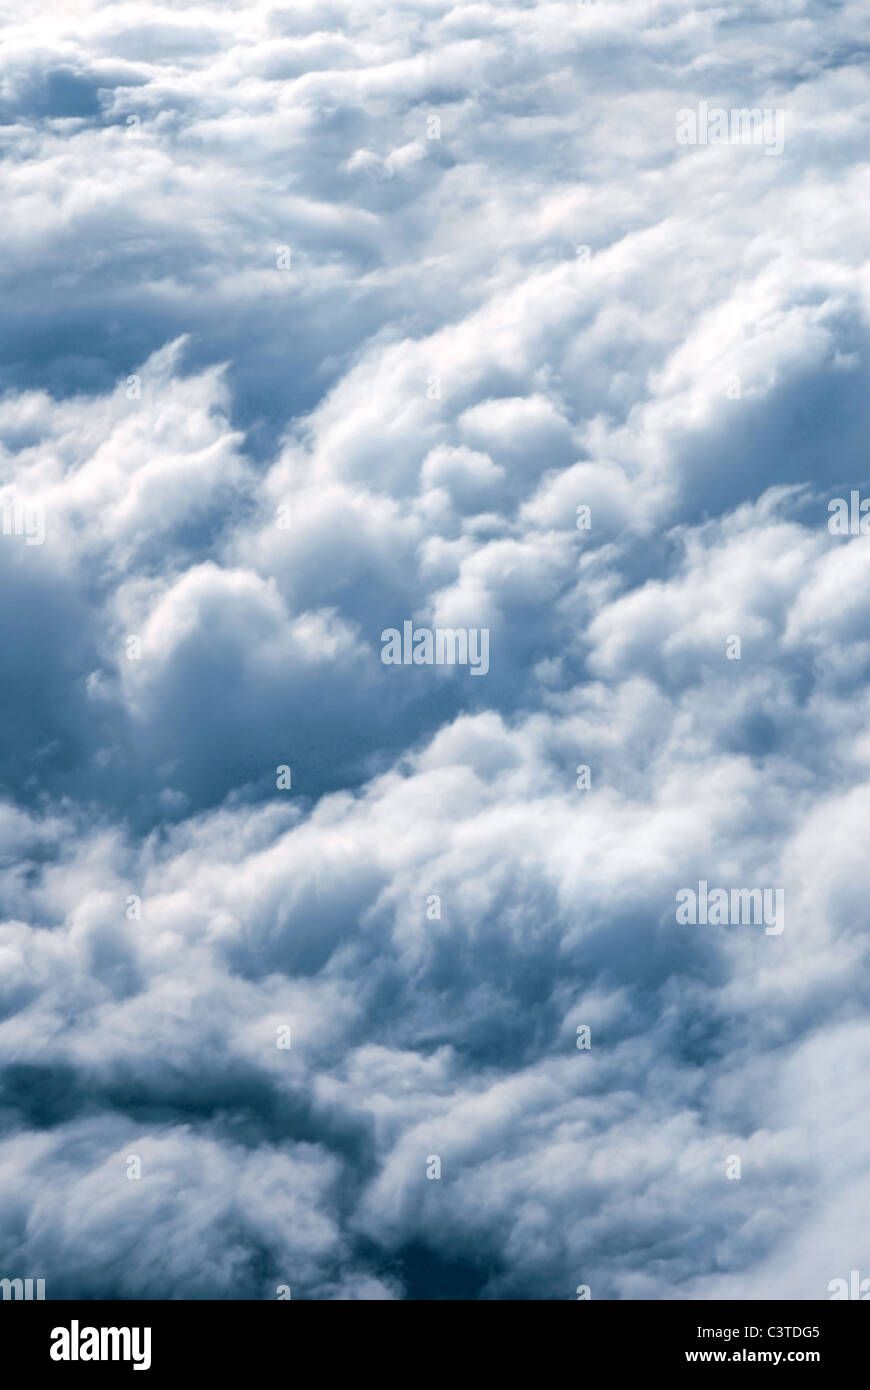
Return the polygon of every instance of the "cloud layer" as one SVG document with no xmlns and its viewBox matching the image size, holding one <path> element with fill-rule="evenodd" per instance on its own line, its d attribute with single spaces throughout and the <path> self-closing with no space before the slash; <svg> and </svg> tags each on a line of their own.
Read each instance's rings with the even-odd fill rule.
<svg viewBox="0 0 870 1390">
<path fill-rule="evenodd" d="M 491 5 L 113 5 L 83 2 L 26 16 L 7 6 L 0 92 L 2 339 L 0 343 L 0 628 L 5 672 L 0 691 L 0 1276 L 46 1278 L 49 1298 L 241 1298 L 474 1299 L 665 1299 L 826 1298 L 829 1280 L 870 1269 L 870 1144 L 860 1111 L 870 1064 L 867 862 L 870 539 L 829 530 L 829 499 L 868 494 L 870 267 L 861 233 L 870 200 L 866 23 L 858 3 Z M 699 885 L 785 890 L 785 927 L 677 924 L 675 893 Z M 382 631 L 417 627 L 489 630 L 490 670 L 381 662 Z M 784 111 L 785 146 L 677 143 L 676 113 L 699 104 Z"/>
</svg>

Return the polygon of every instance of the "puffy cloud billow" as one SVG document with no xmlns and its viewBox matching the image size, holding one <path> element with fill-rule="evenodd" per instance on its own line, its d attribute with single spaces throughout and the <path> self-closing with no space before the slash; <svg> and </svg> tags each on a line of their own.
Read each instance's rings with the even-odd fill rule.
<svg viewBox="0 0 870 1390">
<path fill-rule="evenodd" d="M 826 1299 L 830 1280 L 870 1274 L 870 1139 L 861 1112 L 870 1066 L 867 823 L 870 806 L 870 538 L 868 441 L 870 108 L 865 7 L 855 2 L 442 4 L 81 3 L 3 9 L 0 438 L 0 1276 L 45 1278 L 48 1298 L 261 1299 L 496 1299 Z M 488 670 L 437 659 L 438 631 L 455 643 L 487 633 Z M 756 914 L 752 889 L 784 894 L 780 921 Z M 382 660 L 391 628 L 408 660 Z M 680 920 L 676 902 L 691 889 L 696 919 Z"/>
</svg>

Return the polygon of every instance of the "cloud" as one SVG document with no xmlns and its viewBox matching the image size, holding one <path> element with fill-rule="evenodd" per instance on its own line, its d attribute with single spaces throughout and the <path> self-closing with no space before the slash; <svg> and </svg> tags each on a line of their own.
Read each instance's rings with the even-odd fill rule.
<svg viewBox="0 0 870 1390">
<path fill-rule="evenodd" d="M 868 98 L 858 5 L 686 9 L 675 5 L 413 6 L 107 6 L 86 0 L 72 18 L 10 16 L 0 92 L 5 215 L 0 224 L 6 328 L 0 348 L 0 644 L 0 905 L 0 1241 L 9 1277 L 45 1277 L 49 1298 L 235 1298 L 406 1299 L 594 1298 L 824 1298 L 829 1280 L 866 1266 L 867 1156 L 853 1104 L 868 1063 L 860 828 L 868 816 L 866 537 L 830 533 L 828 500 L 866 487 L 868 274 L 862 243 Z M 676 111 L 699 102 L 785 110 L 785 148 L 676 144 Z M 674 895 L 700 885 L 784 890 L 785 930 L 678 923 Z M 382 631 L 414 627 L 489 629 L 490 668 L 381 662 Z"/>
</svg>

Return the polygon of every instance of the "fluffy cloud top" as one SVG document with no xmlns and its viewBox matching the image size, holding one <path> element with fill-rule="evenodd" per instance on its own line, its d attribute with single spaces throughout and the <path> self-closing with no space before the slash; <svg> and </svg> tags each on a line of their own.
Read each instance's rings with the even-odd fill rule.
<svg viewBox="0 0 870 1390">
<path fill-rule="evenodd" d="M 605 1298 L 826 1298 L 829 1280 L 870 1268 L 870 1145 L 857 1103 L 870 1067 L 867 869 L 860 836 L 870 808 L 868 536 L 829 530 L 828 500 L 868 492 L 870 267 L 861 235 L 870 197 L 865 17 L 859 3 L 478 5 L 114 3 L 7 9 L 0 84 L 2 338 L 0 342 L 0 780 L 0 1276 L 45 1278 L 49 1298 L 242 1298 L 393 1299 Z M 674 897 L 700 885 L 784 890 L 785 927 L 678 923 Z M 413 627 L 489 630 L 490 668 L 381 662 L 383 631 Z M 677 142 L 677 112 L 699 106 L 783 111 L 785 145 Z"/>
</svg>

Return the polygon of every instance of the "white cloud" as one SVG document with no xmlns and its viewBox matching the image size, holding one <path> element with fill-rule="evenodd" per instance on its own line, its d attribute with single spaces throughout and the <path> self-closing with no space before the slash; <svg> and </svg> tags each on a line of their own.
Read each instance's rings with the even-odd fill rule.
<svg viewBox="0 0 870 1390">
<path fill-rule="evenodd" d="M 382 1299 L 433 1296 L 567 1298 L 584 1281 L 598 1298 L 825 1297 L 828 1280 L 861 1265 L 866 1157 L 853 1106 L 867 1063 L 860 837 L 867 810 L 866 539 L 829 534 L 827 500 L 866 485 L 868 268 L 857 228 L 866 218 L 867 91 L 860 6 L 494 5 L 152 5 L 81 3 L 7 18 L 0 91 L 4 177 L 0 245 L 6 326 L 0 352 L 1 651 L 0 1099 L 5 1125 L 0 1241 L 16 1267 L 42 1270 L 53 1297 L 271 1297 Z M 490 671 L 382 665 L 379 634 L 405 622 L 491 628 Z M 678 925 L 674 892 L 698 883 L 785 888 L 786 931 Z M 675 112 L 698 101 L 786 110 L 785 150 L 675 144 Z M 45 509 L 45 544 L 28 545 L 15 502 Z M 125 1156 L 142 1151 L 143 1179 L 127 1181 Z M 731 1153 L 745 1163 L 739 1184 L 723 1174 Z"/>
</svg>

